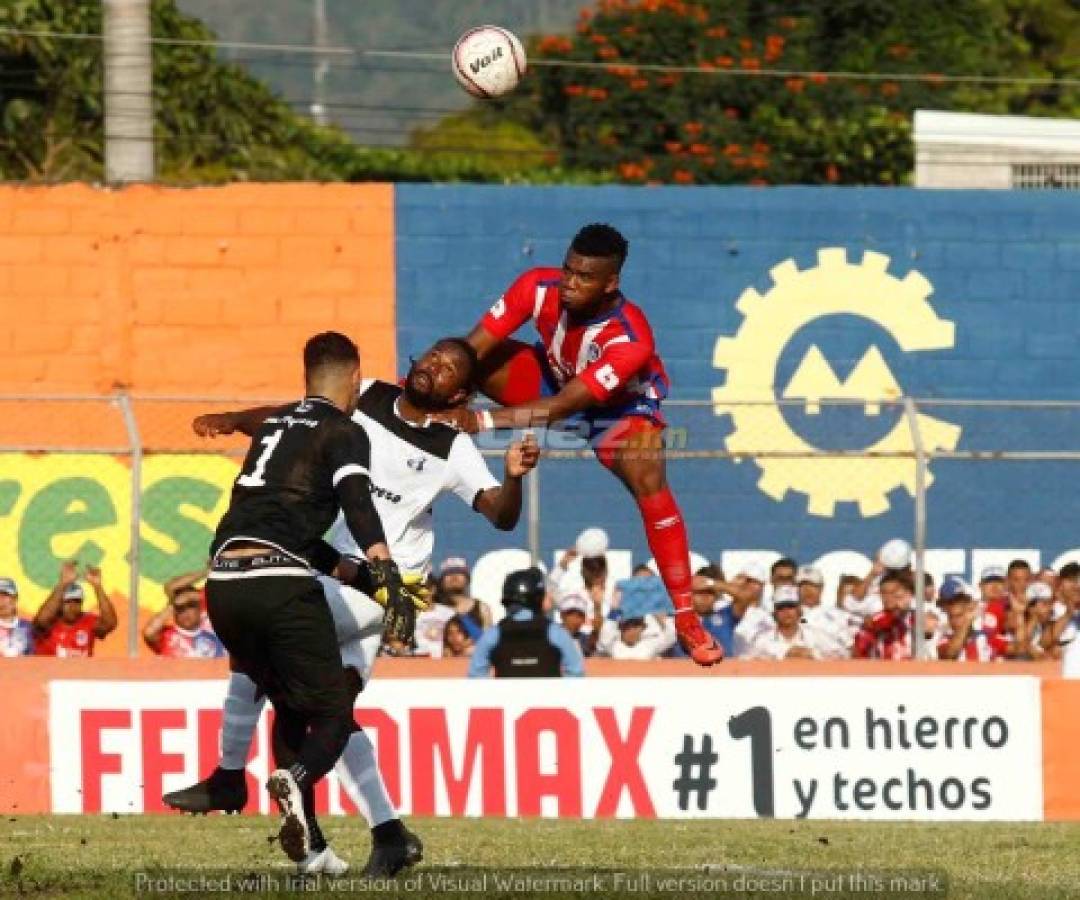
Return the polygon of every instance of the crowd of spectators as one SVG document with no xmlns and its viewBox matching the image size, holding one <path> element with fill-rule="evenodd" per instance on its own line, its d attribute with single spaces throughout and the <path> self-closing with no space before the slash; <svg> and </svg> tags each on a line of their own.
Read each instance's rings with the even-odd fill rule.
<svg viewBox="0 0 1080 900">
<path fill-rule="evenodd" d="M 102 573 L 98 567 L 71 560 L 61 564 L 58 580 L 31 620 L 19 614 L 20 595 L 17 582 L 11 577 L 0 577 L 0 658 L 33 655 L 59 657 L 92 657 L 98 641 L 106 639 L 117 627 L 118 619 L 115 607 L 102 582 Z M 163 609 L 150 618 L 143 630 L 143 640 L 156 655 L 174 658 L 210 658 L 224 656 L 224 648 L 210 626 L 206 612 L 204 591 L 196 586 L 207 574 L 206 569 L 178 576 L 163 585 L 167 601 Z M 87 593 L 84 583 L 92 591 L 97 611 L 88 611 L 84 608 Z"/>
<path fill-rule="evenodd" d="M 881 547 L 869 572 L 843 574 L 827 596 L 823 572 L 790 558 L 777 559 L 769 569 L 753 562 L 727 577 L 719 565 L 703 565 L 692 577 L 692 605 L 729 658 L 834 660 L 847 659 L 990 661 L 1058 659 L 1080 631 L 1080 564 L 1068 563 L 1059 570 L 1034 570 L 1021 558 L 1005 566 L 986 566 L 974 586 L 959 575 L 947 575 L 938 582 L 924 575 L 922 641 L 916 641 L 916 584 L 911 546 L 898 538 Z M 641 564 L 628 579 L 616 580 L 609 575 L 606 536 L 600 529 L 587 529 L 549 574 L 545 612 L 571 635 L 585 657 L 643 660 L 685 655 L 675 636 L 668 594 L 653 569 Z M 417 651 L 434 655 L 467 655 L 489 621 L 485 618 L 463 619 L 464 600 L 447 598 L 470 589 L 463 559 L 446 560 L 435 581 L 436 606 L 424 616 L 428 630 L 417 632 Z M 444 582 L 449 574 L 455 579 L 450 590 Z"/>
<path fill-rule="evenodd" d="M 822 571 L 784 556 L 767 568 L 751 562 L 729 577 L 715 563 L 701 567 L 692 578 L 692 605 L 729 659 L 913 659 L 971 661 L 1058 659 L 1080 634 L 1080 563 L 1036 571 L 1024 560 L 983 568 L 974 586 L 959 575 L 946 575 L 939 584 L 925 575 L 921 642 L 916 640 L 916 587 L 911 546 L 897 539 L 882 546 L 869 573 L 842 574 L 831 597 Z M 584 531 L 548 574 L 543 613 L 564 628 L 583 656 L 638 660 L 685 656 L 675 634 L 670 599 L 660 579 L 649 566 L 638 565 L 629 579 L 614 579 L 608 569 L 606 533 L 595 528 Z M 97 566 L 63 562 L 56 583 L 31 619 L 19 615 L 19 587 L 13 578 L 0 577 L 0 655 L 93 656 L 95 644 L 117 629 L 117 615 Z M 446 558 L 430 579 L 432 606 L 418 615 L 413 643 L 384 648 L 389 654 L 468 658 L 494 619 L 489 605 L 472 596 L 470 570 L 464 558 Z M 176 576 L 164 585 L 166 603 L 142 628 L 144 642 L 155 655 L 176 658 L 215 658 L 225 653 L 205 614 L 204 569 Z M 97 611 L 84 610 L 88 587 L 94 596 Z"/>
</svg>

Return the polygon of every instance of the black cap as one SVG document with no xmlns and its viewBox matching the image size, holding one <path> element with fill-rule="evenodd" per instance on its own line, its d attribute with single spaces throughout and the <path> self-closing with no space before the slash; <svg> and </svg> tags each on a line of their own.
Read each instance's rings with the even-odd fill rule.
<svg viewBox="0 0 1080 900">
<path fill-rule="evenodd" d="M 516 571 L 508 575 L 504 582 L 502 593 L 502 601 L 504 605 L 516 604 L 539 610 L 546 592 L 545 575 L 538 567 L 532 567 L 527 569 Z"/>
</svg>

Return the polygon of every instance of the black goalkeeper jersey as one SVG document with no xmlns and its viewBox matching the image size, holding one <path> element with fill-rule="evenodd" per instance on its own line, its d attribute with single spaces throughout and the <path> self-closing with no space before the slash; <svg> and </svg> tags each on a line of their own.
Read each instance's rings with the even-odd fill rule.
<svg viewBox="0 0 1080 900">
<path fill-rule="evenodd" d="M 229 509 L 219 524 L 211 546 L 212 556 L 230 542 L 253 541 L 271 545 L 309 563 L 318 555 L 323 536 L 341 509 L 361 548 L 385 540 L 371 497 L 369 476 L 370 444 L 363 429 L 325 398 L 312 396 L 274 411 L 257 430 L 232 491 Z"/>
</svg>

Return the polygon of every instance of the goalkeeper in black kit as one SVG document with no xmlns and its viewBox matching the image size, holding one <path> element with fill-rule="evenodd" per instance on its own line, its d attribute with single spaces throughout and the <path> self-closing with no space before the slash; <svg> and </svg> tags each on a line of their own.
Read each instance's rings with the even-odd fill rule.
<svg viewBox="0 0 1080 900">
<path fill-rule="evenodd" d="M 305 397 L 299 402 L 276 410 L 255 434 L 233 490 L 230 504 L 211 545 L 212 564 L 206 587 L 209 617 L 237 669 L 248 675 L 275 706 L 272 746 L 277 768 L 270 776 L 266 788 L 283 813 L 280 844 L 290 858 L 308 870 L 328 848 L 314 817 L 313 786 L 335 765 L 353 731 L 352 696 L 342 665 L 334 625 L 317 573 L 327 573 L 351 583 L 359 583 L 386 603 L 384 632 L 388 639 L 407 639 L 414 629 L 415 607 L 390 556 L 381 522 L 371 499 L 368 468 L 371 449 L 365 431 L 350 419 L 361 378 L 359 352 L 345 335 L 329 332 L 311 337 L 304 349 Z M 321 538 L 341 509 L 351 533 L 369 561 L 359 564 L 341 556 Z"/>
</svg>

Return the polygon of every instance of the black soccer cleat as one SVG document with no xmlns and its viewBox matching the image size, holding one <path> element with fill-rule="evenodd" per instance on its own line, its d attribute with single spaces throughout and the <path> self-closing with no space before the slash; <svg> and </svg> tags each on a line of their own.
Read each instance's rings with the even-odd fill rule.
<svg viewBox="0 0 1080 900">
<path fill-rule="evenodd" d="M 203 814 L 218 810 L 226 812 L 239 812 L 247 805 L 248 797 L 245 773 L 243 770 L 228 770 L 217 767 L 209 777 L 187 788 L 164 794 L 162 799 L 165 804 L 174 809 L 185 812 Z"/>
<path fill-rule="evenodd" d="M 370 856 L 362 872 L 362 876 L 368 878 L 388 878 L 396 876 L 402 869 L 410 867 L 423 860 L 423 844 L 419 837 L 407 829 L 401 828 L 404 832 L 404 839 L 387 842 L 377 842 L 373 844 Z"/>
</svg>

